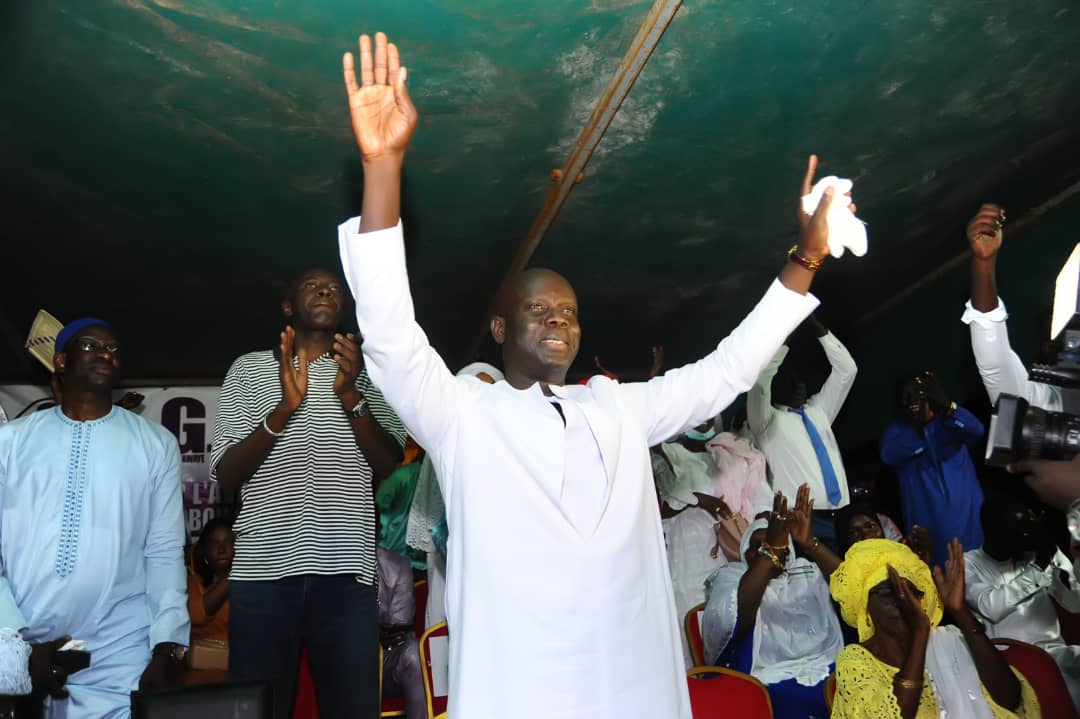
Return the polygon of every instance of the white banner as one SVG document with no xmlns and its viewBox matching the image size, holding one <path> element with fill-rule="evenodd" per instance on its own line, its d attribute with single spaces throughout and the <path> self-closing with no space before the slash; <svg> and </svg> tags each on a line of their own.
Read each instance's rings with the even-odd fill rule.
<svg viewBox="0 0 1080 719">
<path fill-rule="evenodd" d="M 231 515 L 235 507 L 221 495 L 217 482 L 210 482 L 209 475 L 210 436 L 220 388 L 216 386 L 200 387 L 131 387 L 116 390 L 114 400 L 119 400 L 126 392 L 136 392 L 146 397 L 135 411 L 146 419 L 163 424 L 176 438 L 181 450 L 183 490 L 186 527 L 192 538 L 196 538 L 207 521 L 221 512 Z M 33 412 L 51 408 L 55 404 L 51 389 L 46 386 L 24 385 L 0 385 L 0 404 L 10 421 Z"/>
</svg>

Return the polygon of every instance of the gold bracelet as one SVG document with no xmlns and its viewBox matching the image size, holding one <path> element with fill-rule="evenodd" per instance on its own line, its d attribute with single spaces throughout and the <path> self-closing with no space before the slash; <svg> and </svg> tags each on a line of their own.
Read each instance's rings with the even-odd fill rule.
<svg viewBox="0 0 1080 719">
<path fill-rule="evenodd" d="M 768 545 L 764 543 L 758 547 L 758 554 L 767 557 L 773 565 L 776 570 L 783 571 L 784 566 L 780 558 L 772 551 L 768 549 Z"/>
<path fill-rule="evenodd" d="M 894 678 L 894 683 L 901 688 L 906 689 L 921 689 L 924 683 L 923 679 L 913 680 L 915 679 L 905 679 L 896 675 Z"/>
<path fill-rule="evenodd" d="M 817 272 L 823 264 L 824 259 L 814 260 L 807 258 L 798 253 L 798 245 L 793 245 L 788 254 L 788 259 L 793 262 L 812 272 Z"/>
</svg>

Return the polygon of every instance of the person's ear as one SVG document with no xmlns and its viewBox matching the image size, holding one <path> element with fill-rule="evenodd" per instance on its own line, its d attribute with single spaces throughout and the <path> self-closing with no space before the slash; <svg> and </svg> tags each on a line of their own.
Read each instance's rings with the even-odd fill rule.
<svg viewBox="0 0 1080 719">
<path fill-rule="evenodd" d="M 284 299 L 281 305 L 282 311 L 285 317 L 289 318 L 293 317 L 294 313 L 293 304 L 291 299 Z"/>
<path fill-rule="evenodd" d="M 57 374 L 63 374 L 66 366 L 66 353 L 62 352 L 54 353 L 53 362 L 54 369 Z"/>
<path fill-rule="evenodd" d="M 496 315 L 492 317 L 490 324 L 490 331 L 495 342 L 500 345 L 504 344 L 506 336 L 506 324 L 505 320 L 502 316 Z"/>
</svg>

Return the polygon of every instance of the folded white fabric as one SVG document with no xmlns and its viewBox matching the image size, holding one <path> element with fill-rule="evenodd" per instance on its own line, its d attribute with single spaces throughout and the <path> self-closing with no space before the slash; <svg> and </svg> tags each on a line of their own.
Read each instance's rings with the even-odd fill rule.
<svg viewBox="0 0 1080 719">
<path fill-rule="evenodd" d="M 865 224 L 855 216 L 848 207 L 851 201 L 843 196 L 851 190 L 854 184 L 851 180 L 828 176 L 821 179 L 815 184 L 810 193 L 802 197 L 802 208 L 805 213 L 812 216 L 817 208 L 825 189 L 831 185 L 834 189 L 834 197 L 826 220 L 828 225 L 830 253 L 833 257 L 839 258 L 844 254 L 845 248 L 850 249 L 854 255 L 860 257 L 866 254 L 868 245 Z"/>
<path fill-rule="evenodd" d="M 0 629 L 0 696 L 24 696 L 31 693 L 31 680 L 28 672 L 31 649 L 16 630 L 4 627 Z"/>
</svg>

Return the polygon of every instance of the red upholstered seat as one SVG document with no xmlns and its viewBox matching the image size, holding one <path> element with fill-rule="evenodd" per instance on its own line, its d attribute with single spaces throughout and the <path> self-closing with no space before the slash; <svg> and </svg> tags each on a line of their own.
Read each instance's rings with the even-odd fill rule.
<svg viewBox="0 0 1080 719">
<path fill-rule="evenodd" d="M 428 581 L 422 579 L 414 583 L 415 617 L 414 616 L 415 634 L 418 639 L 423 635 L 426 625 L 425 621 L 429 587 Z"/>
<path fill-rule="evenodd" d="M 690 669 L 687 675 L 693 719 L 728 719 L 733 716 L 742 719 L 769 719 L 773 716 L 771 702 L 767 689 L 756 679 L 748 675 L 722 667 L 701 666 Z"/>
<path fill-rule="evenodd" d="M 1002 649 L 1007 662 L 1027 679 L 1038 697 L 1043 719 L 1076 719 L 1077 715 L 1069 692 L 1059 669 L 1051 656 L 1042 648 L 1026 643 L 1008 639 L 996 638 L 993 643 Z"/>
<path fill-rule="evenodd" d="M 294 700 L 293 719 L 318 719 L 319 715 L 314 685 L 311 673 L 307 649 L 302 649 Z"/>
<path fill-rule="evenodd" d="M 690 609 L 685 616 L 684 621 L 684 630 L 688 643 L 692 659 L 695 666 L 701 666 L 705 664 L 703 644 L 700 622 L 702 613 L 706 604 L 702 603 Z"/>
</svg>

